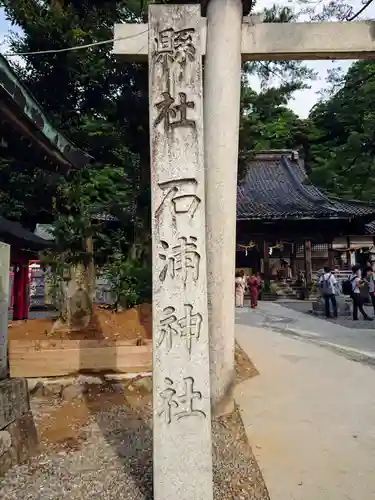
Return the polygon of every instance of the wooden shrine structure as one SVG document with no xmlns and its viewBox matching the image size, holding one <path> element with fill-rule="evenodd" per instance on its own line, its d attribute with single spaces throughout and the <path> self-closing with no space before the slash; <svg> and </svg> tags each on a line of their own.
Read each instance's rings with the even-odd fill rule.
<svg viewBox="0 0 375 500">
<path fill-rule="evenodd" d="M 0 55 L 0 158 L 10 162 L 13 168 L 23 170 L 35 165 L 46 171 L 49 175 L 53 174 L 64 175 L 72 169 L 83 167 L 91 162 L 92 158 L 73 144 L 55 129 L 36 100 L 19 79 L 5 59 Z M 26 225 L 27 229 L 17 222 L 0 217 L 0 240 L 11 245 L 11 259 L 10 266 L 14 268 L 13 304 L 13 319 L 26 319 L 28 312 L 28 282 L 29 278 L 28 265 L 29 261 L 37 256 L 37 252 L 51 245 L 51 242 L 37 236 L 32 232 L 39 221 L 23 220 Z"/>
<path fill-rule="evenodd" d="M 297 264 L 298 256 L 303 255 L 305 277 L 307 285 L 311 285 L 312 277 L 312 250 L 318 252 L 327 249 L 327 258 L 320 259 L 319 266 L 335 264 L 334 254 L 339 240 L 344 240 L 343 251 L 350 252 L 350 238 L 371 240 L 368 246 L 372 246 L 374 241 L 371 235 L 371 222 L 375 220 L 375 204 L 352 200 L 348 201 L 328 196 L 321 191 L 309 181 L 303 163 L 296 152 L 287 150 L 273 150 L 256 153 L 249 163 L 246 174 L 238 183 L 237 196 L 237 235 L 236 268 L 250 268 L 263 274 L 266 283 L 276 274 L 272 266 L 272 260 L 280 263 L 279 270 L 287 278 L 287 272 L 294 277 L 302 270 Z"/>
</svg>

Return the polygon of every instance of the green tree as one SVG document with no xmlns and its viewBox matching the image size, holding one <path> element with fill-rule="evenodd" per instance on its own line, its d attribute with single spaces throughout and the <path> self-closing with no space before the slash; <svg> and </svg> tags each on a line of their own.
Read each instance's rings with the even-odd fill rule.
<svg viewBox="0 0 375 500">
<path fill-rule="evenodd" d="M 110 205 L 120 213 L 122 220 L 132 225 L 136 244 L 139 233 L 147 241 L 143 234 L 149 230 L 144 208 L 149 192 L 149 183 L 141 167 L 148 162 L 147 70 L 138 65 L 117 62 L 111 52 L 113 44 L 109 43 L 81 50 L 24 56 L 24 65 L 14 64 L 15 69 L 61 131 L 80 147 L 88 151 L 95 159 L 95 165 L 84 175 L 90 179 L 85 185 L 84 199 L 99 210 Z M 52 50 L 109 40 L 113 37 L 113 23 L 134 20 L 137 16 L 137 3 L 104 1 L 73 1 L 58 0 L 42 2 L 35 0 L 21 0 L 17 2 L 2 0 L 0 4 L 4 7 L 7 18 L 22 29 L 22 35 L 12 34 L 9 40 L 13 52 L 36 52 Z"/>
<path fill-rule="evenodd" d="M 328 99 L 320 101 L 311 111 L 310 118 L 312 127 L 310 135 L 312 164 L 311 165 L 311 176 L 312 180 L 332 193 L 349 198 L 355 198 L 365 200 L 373 200 L 375 192 L 375 164 L 374 160 L 375 150 L 375 65 L 369 61 L 360 61 L 353 64 L 346 75 L 332 75 L 331 82 L 331 91 L 328 95 Z"/>
<path fill-rule="evenodd" d="M 309 88 L 310 81 L 316 78 L 316 73 L 300 61 L 257 61 L 255 62 L 246 62 L 243 67 L 241 102 L 240 140 L 239 155 L 239 179 L 245 174 L 247 162 L 253 151 L 258 151 L 264 149 L 277 149 L 294 148 L 300 151 L 305 158 L 309 158 L 309 146 L 308 142 L 309 128 L 308 121 L 302 120 L 292 111 L 287 106 L 295 91 Z M 289 7 L 272 5 L 272 7 L 264 10 L 264 22 L 293 22 L 297 20 L 298 14 Z M 252 89 L 248 78 L 255 74 L 260 78 L 261 89 L 258 93 Z"/>
<path fill-rule="evenodd" d="M 309 122 L 300 118 L 286 106 L 291 93 L 289 86 L 282 86 L 278 88 L 269 88 L 257 93 L 246 86 L 242 86 L 240 134 L 239 179 L 245 173 L 247 162 L 253 151 L 268 149 L 295 149 L 300 151 L 306 159 L 309 155 Z"/>
<path fill-rule="evenodd" d="M 65 262 L 79 260 L 89 252 L 85 246 L 89 237 L 94 239 L 94 251 L 105 265 L 107 251 L 118 244 L 111 245 L 111 234 L 106 233 L 103 224 L 91 225 L 91 218 L 95 211 L 113 211 L 124 224 L 122 250 L 142 259 L 149 257 L 150 229 L 150 204 L 147 66 L 118 62 L 111 53 L 112 43 L 102 44 L 85 49 L 43 54 L 41 52 L 111 40 L 113 23 L 141 20 L 138 2 L 101 0 L 53 0 L 49 1 L 31 0 L 0 0 L 8 19 L 22 29 L 22 35 L 13 34 L 9 39 L 14 52 L 39 52 L 39 54 L 24 57 L 24 65 L 15 65 L 15 69 L 54 120 L 59 129 L 80 147 L 87 150 L 95 159 L 95 165 L 67 180 L 59 180 L 52 187 L 43 207 L 46 215 L 56 219 L 56 233 L 59 237 L 60 250 Z M 241 157 L 245 158 L 250 150 L 271 147 L 296 147 L 305 145 L 305 125 L 285 106 L 293 91 L 304 87 L 313 74 L 303 63 L 292 61 L 250 63 L 244 64 L 243 95 L 241 119 Z M 20 193 L 13 188 L 0 195 L 8 200 L 9 211 L 17 208 L 20 218 L 28 209 Z M 295 20 L 295 15 L 290 9 L 274 7 L 266 11 L 266 21 L 287 22 Z M 262 78 L 262 90 L 258 94 L 249 89 L 248 76 L 255 72 Z M 11 170 L 8 186 L 16 186 L 18 181 Z M 273 86 L 275 76 L 282 85 Z M 41 178 L 40 191 L 45 186 Z M 35 207 L 35 218 L 40 215 Z M 58 211 L 53 201 L 57 200 Z"/>
<path fill-rule="evenodd" d="M 137 3 L 132 6 L 130 2 L 58 0 L 41 2 L 37 0 L 22 0 L 15 2 L 5 0 L 0 3 L 4 7 L 7 18 L 22 29 L 21 35 L 12 33 L 10 43 L 13 52 L 39 52 L 38 56 L 23 56 L 24 64 L 13 63 L 15 70 L 47 112 L 60 130 L 75 143 L 94 157 L 95 163 L 79 172 L 72 172 L 68 178 L 57 179 L 49 185 L 48 196 L 34 196 L 48 186 L 36 169 L 24 169 L 22 175 L 9 166 L 0 169 L 0 175 L 7 176 L 7 183 L 1 186 L 0 199 L 7 201 L 4 211 L 21 220 L 30 209 L 30 199 L 43 200 L 42 212 L 54 224 L 57 247 L 53 257 L 55 264 L 70 264 L 75 268 L 82 263 L 87 271 L 93 268 L 93 255 L 97 255 L 102 265 L 108 263 L 115 248 L 144 260 L 149 244 L 148 112 L 147 71 L 145 67 L 116 61 L 112 52 L 113 23 L 137 19 Z M 123 229 L 116 231 L 115 242 L 103 222 L 96 223 L 96 214 L 111 213 L 117 215 Z M 110 43 L 97 45 L 87 49 L 43 54 L 42 52 L 104 41 Z M 28 198 L 22 197 L 22 182 L 26 187 L 29 181 Z M 33 206 L 35 219 L 40 223 L 40 210 Z M 33 184 L 30 180 L 37 175 L 41 183 Z"/>
</svg>

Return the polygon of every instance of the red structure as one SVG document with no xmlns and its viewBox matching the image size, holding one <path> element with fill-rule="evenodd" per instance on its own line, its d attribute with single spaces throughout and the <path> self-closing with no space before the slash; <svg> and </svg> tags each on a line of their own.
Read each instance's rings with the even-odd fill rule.
<svg viewBox="0 0 375 500">
<path fill-rule="evenodd" d="M 53 246 L 53 242 L 46 240 L 23 228 L 19 223 L 10 221 L 0 217 L 0 240 L 5 243 L 9 244 L 11 247 L 10 271 L 13 275 L 13 282 L 11 288 L 9 308 L 13 310 L 13 320 L 23 320 L 28 318 L 29 302 L 29 263 L 38 258 L 38 252 L 49 247 Z"/>
<path fill-rule="evenodd" d="M 16 320 L 28 319 L 29 301 L 29 262 L 26 257 L 23 259 L 18 259 L 12 262 L 12 265 L 14 270 L 13 293 L 13 319 Z"/>
<path fill-rule="evenodd" d="M 0 106 L 1 158 L 5 158 L 11 168 L 26 168 L 37 165 L 42 169 L 51 173 L 64 175 L 73 169 L 79 169 L 92 163 L 93 158 L 72 143 L 53 127 L 44 112 L 4 58 L 0 54 Z M 13 319 L 26 319 L 28 314 L 29 296 L 29 272 L 28 267 L 29 261 L 38 258 L 38 252 L 52 244 L 23 228 L 18 222 L 12 222 L 0 216 L 0 240 L 11 245 L 11 260 L 10 264 L 13 268 L 13 283 L 11 295 L 10 306 L 13 310 Z M 32 230 L 44 215 L 43 213 L 31 216 L 27 213 L 21 215 L 21 220 L 24 225 Z M 4 186 L 7 180 L 0 168 L 0 184 Z M 5 213 L 0 205 L 0 214 Z"/>
</svg>

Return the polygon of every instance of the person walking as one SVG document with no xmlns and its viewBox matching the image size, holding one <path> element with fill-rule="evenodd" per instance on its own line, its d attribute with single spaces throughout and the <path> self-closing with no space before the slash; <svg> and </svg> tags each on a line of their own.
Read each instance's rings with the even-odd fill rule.
<svg viewBox="0 0 375 500">
<path fill-rule="evenodd" d="M 259 292 L 260 284 L 260 278 L 257 273 L 257 275 L 252 274 L 252 275 L 248 277 L 247 285 L 248 285 L 250 293 L 250 298 L 251 308 L 254 309 L 257 307 L 258 301 Z"/>
<path fill-rule="evenodd" d="M 236 273 L 235 282 L 235 306 L 237 307 L 241 307 L 241 309 L 244 305 L 244 296 L 246 283 L 244 275 L 244 271 L 240 271 Z"/>
<path fill-rule="evenodd" d="M 367 273 L 366 273 L 369 289 L 369 293 L 374 311 L 374 316 L 375 314 L 375 276 L 372 267 L 368 267 L 367 269 Z"/>
<path fill-rule="evenodd" d="M 353 306 L 353 320 L 356 321 L 358 320 L 358 310 L 362 313 L 363 319 L 368 321 L 372 321 L 372 318 L 369 317 L 364 309 L 363 305 L 363 301 L 361 296 L 360 289 L 363 283 L 363 281 L 359 275 L 360 266 L 356 265 L 352 267 L 352 273 L 349 279 L 352 286 L 352 291 L 351 295 Z"/>
<path fill-rule="evenodd" d="M 320 278 L 319 283 L 321 292 L 324 299 L 325 305 L 325 314 L 326 318 L 331 318 L 330 309 L 330 302 L 333 310 L 333 317 L 337 318 L 338 315 L 337 310 L 337 303 L 336 298 L 337 286 L 337 282 L 336 278 L 332 272 L 329 267 L 324 267 L 324 274 Z"/>
</svg>

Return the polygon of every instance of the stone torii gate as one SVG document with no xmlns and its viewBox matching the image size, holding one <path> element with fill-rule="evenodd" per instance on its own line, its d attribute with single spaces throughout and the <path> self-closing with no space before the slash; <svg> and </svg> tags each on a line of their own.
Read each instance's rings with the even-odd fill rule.
<svg viewBox="0 0 375 500">
<path fill-rule="evenodd" d="M 255 16 L 243 17 L 250 6 L 239 0 L 209 0 L 206 11 L 206 17 L 201 17 L 201 54 L 205 56 L 204 75 L 204 142 L 206 197 L 208 304 L 210 311 L 210 347 L 211 395 L 213 407 L 230 393 L 234 362 L 234 311 L 233 288 L 235 261 L 236 201 L 241 61 L 260 60 L 369 59 L 375 55 L 375 21 L 294 23 L 255 23 Z M 114 31 L 114 53 L 128 60 L 146 61 L 149 54 L 148 24 L 117 24 Z M 232 409 L 231 397 L 224 399 L 224 404 L 217 411 L 223 413 Z M 163 4 L 166 9 L 171 5 Z"/>
</svg>

